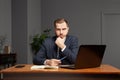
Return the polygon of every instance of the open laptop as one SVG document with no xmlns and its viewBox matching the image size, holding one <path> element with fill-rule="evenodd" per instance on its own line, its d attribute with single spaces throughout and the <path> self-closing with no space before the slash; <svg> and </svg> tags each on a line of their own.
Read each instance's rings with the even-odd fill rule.
<svg viewBox="0 0 120 80">
<path fill-rule="evenodd" d="M 98 67 L 101 65 L 105 50 L 106 46 L 107 45 L 81 45 L 79 48 L 78 53 L 76 59 L 76 61 L 74 65 L 61 65 L 60 67 L 64 68 L 75 69 L 91 68 Z"/>
</svg>

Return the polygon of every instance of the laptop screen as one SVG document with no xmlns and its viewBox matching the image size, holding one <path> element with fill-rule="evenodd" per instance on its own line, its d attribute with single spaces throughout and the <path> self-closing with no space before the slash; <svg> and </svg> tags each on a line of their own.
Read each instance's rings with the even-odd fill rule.
<svg viewBox="0 0 120 80">
<path fill-rule="evenodd" d="M 77 69 L 84 68 L 88 68 L 99 67 L 101 64 L 103 57 L 105 51 L 106 45 L 81 45 L 79 48 L 79 49 L 76 60 L 75 64 L 75 68 Z"/>
</svg>

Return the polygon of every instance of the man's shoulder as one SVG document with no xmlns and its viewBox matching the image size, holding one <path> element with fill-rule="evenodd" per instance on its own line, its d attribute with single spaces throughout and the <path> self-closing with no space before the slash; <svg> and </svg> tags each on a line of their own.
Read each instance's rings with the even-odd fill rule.
<svg viewBox="0 0 120 80">
<path fill-rule="evenodd" d="M 79 39 L 77 37 L 72 35 L 68 35 L 67 38 L 70 39 Z"/>
</svg>

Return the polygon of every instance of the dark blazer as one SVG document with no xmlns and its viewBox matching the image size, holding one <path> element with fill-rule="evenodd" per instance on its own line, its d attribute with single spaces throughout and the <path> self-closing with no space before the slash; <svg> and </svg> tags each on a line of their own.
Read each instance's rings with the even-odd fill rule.
<svg viewBox="0 0 120 80">
<path fill-rule="evenodd" d="M 58 48 L 56 44 L 55 45 L 56 36 L 53 37 L 45 39 L 40 49 L 33 59 L 33 64 L 42 65 L 43 65 L 45 60 L 48 59 L 57 59 L 57 52 Z M 72 36 L 68 35 L 66 38 L 65 44 L 66 46 L 65 50 L 62 52 L 60 49 L 59 54 L 59 58 L 61 58 L 65 56 L 67 57 L 63 60 L 62 59 L 62 64 L 74 64 L 78 50 L 78 41 L 77 37 Z"/>
</svg>

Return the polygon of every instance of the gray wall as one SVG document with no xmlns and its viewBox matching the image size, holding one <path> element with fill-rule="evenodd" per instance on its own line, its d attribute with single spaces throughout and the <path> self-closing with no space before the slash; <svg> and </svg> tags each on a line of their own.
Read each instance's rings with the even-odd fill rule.
<svg viewBox="0 0 120 80">
<path fill-rule="evenodd" d="M 0 0 L 0 36 L 6 36 L 6 41 L 5 45 L 10 45 L 11 47 L 11 0 Z"/>
<path fill-rule="evenodd" d="M 34 35 L 39 33 L 40 35 L 41 31 L 41 0 L 0 0 L 0 36 L 3 35 L 1 36 L 6 36 L 7 38 L 5 45 L 10 45 L 11 47 L 11 52 L 16 52 L 17 54 L 17 63 L 32 63 L 33 52 L 32 54 L 30 44 L 31 43 L 31 39 L 33 36 Z"/>
<path fill-rule="evenodd" d="M 20 63 L 27 63 L 27 0 L 12 0 L 12 47 L 17 54 L 17 62 Z"/>
<path fill-rule="evenodd" d="M 31 51 L 30 42 L 31 44 L 31 37 L 35 34 L 40 33 L 41 25 L 40 27 L 41 23 L 40 19 L 41 17 L 40 0 L 12 0 L 12 47 L 17 54 L 17 63 L 21 64 L 26 63 L 32 63 L 32 59 L 33 55 Z"/>
<path fill-rule="evenodd" d="M 42 29 L 45 29 L 47 27 L 53 28 L 53 23 L 54 19 L 61 17 L 63 17 L 67 19 L 69 21 L 70 25 L 70 34 L 76 35 L 80 40 L 80 44 L 97 43 L 101 43 L 101 30 L 100 32 L 101 26 L 101 13 L 103 10 L 107 10 L 111 9 L 120 10 L 120 0 L 70 0 L 72 1 L 66 0 L 42 0 Z"/>
<path fill-rule="evenodd" d="M 41 0 L 28 0 L 28 7 L 27 5 L 28 9 L 28 15 L 27 13 L 28 20 L 27 18 L 28 22 L 28 33 L 27 38 L 28 44 L 27 42 L 28 46 L 27 44 L 28 52 L 27 59 L 28 63 L 32 63 L 33 56 L 33 52 L 32 54 L 30 43 L 32 42 L 31 38 L 33 37 L 31 36 L 35 36 L 34 35 L 39 33 L 40 35 L 41 31 Z"/>
</svg>

